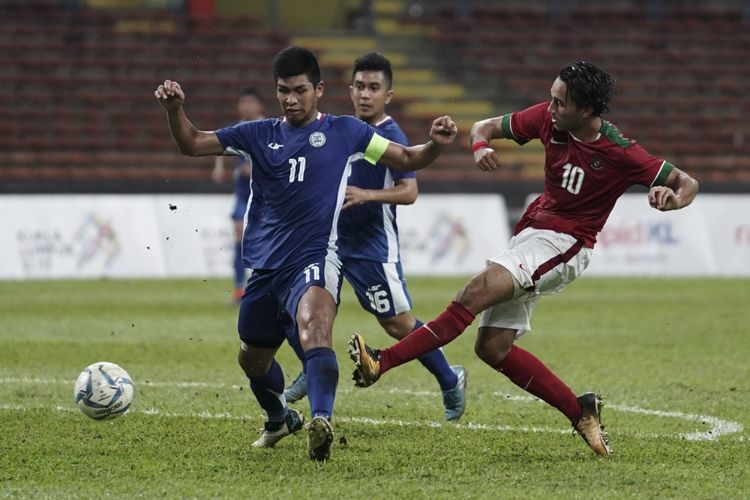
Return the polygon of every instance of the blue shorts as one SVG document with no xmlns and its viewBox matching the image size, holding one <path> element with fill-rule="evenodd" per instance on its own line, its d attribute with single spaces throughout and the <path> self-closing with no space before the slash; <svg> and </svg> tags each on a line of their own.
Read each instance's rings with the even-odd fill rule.
<svg viewBox="0 0 750 500">
<path fill-rule="evenodd" d="M 302 264 L 281 269 L 252 271 L 240 304 L 238 322 L 238 331 L 240 339 L 243 343 L 253 347 L 272 348 L 280 346 L 288 336 L 297 335 L 296 314 L 299 301 L 310 286 L 318 286 L 329 291 L 338 305 L 342 280 L 339 259 L 332 254 Z"/>
<path fill-rule="evenodd" d="M 410 296 L 407 290 L 400 262 L 392 263 L 383 263 L 371 260 L 343 258 L 343 275 L 351 285 L 362 307 L 374 315 L 381 318 L 389 318 L 401 313 L 410 311 L 412 306 Z"/>
</svg>

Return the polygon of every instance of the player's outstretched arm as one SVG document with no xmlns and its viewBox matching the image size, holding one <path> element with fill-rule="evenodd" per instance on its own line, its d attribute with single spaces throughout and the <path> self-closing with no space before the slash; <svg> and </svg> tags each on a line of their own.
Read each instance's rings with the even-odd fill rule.
<svg viewBox="0 0 750 500">
<path fill-rule="evenodd" d="M 648 194 L 649 204 L 654 208 L 661 211 L 677 210 L 685 207 L 691 203 L 697 194 L 699 189 L 699 182 L 686 173 L 675 167 L 670 173 L 666 181 L 664 186 L 655 186 L 650 189 Z"/>
<path fill-rule="evenodd" d="M 407 147 L 393 142 L 389 143 L 380 160 L 388 166 L 400 171 L 415 171 L 429 166 L 444 150 L 454 140 L 457 133 L 457 126 L 449 116 L 444 116 L 434 120 L 430 132 L 430 141 L 424 144 Z"/>
<path fill-rule="evenodd" d="M 475 163 L 480 170 L 487 171 L 491 171 L 501 167 L 501 163 L 497 154 L 490 146 L 490 141 L 494 139 L 503 137 L 501 130 L 501 117 L 496 117 L 483 120 L 476 122 L 472 127 L 470 135 L 471 145 Z"/>
<path fill-rule="evenodd" d="M 178 82 L 169 80 L 165 80 L 163 84 L 159 85 L 153 93 L 167 113 L 170 130 L 180 152 L 185 155 L 192 156 L 219 155 L 223 153 L 223 148 L 215 132 L 198 131 L 184 113 L 183 106 L 185 95 Z"/>
</svg>

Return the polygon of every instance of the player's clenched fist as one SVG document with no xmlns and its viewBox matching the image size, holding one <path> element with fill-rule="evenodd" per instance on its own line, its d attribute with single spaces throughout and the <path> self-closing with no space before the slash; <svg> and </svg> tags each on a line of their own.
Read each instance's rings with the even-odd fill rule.
<svg viewBox="0 0 750 500">
<path fill-rule="evenodd" d="M 679 198 L 675 192 L 670 188 L 666 186 L 655 186 L 650 189 L 648 197 L 650 206 L 658 210 L 663 211 L 675 210 L 680 208 Z"/>
<path fill-rule="evenodd" d="M 154 93 L 160 104 L 166 109 L 171 110 L 179 108 L 183 103 L 185 99 L 185 95 L 177 81 L 165 80 L 163 84 L 159 85 L 156 89 Z"/>
<path fill-rule="evenodd" d="M 501 162 L 496 152 L 488 146 L 477 149 L 474 153 L 474 160 L 476 165 L 483 171 L 491 171 L 501 167 Z"/>
<path fill-rule="evenodd" d="M 457 134 L 457 127 L 454 121 L 448 116 L 443 116 L 434 120 L 430 132 L 430 138 L 435 142 L 442 145 L 447 145 L 453 142 L 454 139 Z"/>
</svg>

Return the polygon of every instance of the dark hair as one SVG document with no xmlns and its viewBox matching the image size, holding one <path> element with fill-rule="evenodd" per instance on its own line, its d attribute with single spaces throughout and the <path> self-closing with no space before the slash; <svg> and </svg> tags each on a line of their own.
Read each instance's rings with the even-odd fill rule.
<svg viewBox="0 0 750 500">
<path fill-rule="evenodd" d="M 580 61 L 567 66 L 560 71 L 558 77 L 567 85 L 567 92 L 578 108 L 592 107 L 592 115 L 601 117 L 609 111 L 609 106 L 615 94 L 615 81 L 613 77 L 590 63 L 584 61 Z"/>
<path fill-rule="evenodd" d="M 241 91 L 240 95 L 241 97 L 246 96 L 252 96 L 258 99 L 260 99 L 260 95 L 256 88 L 252 87 L 246 87 Z"/>
<path fill-rule="evenodd" d="M 273 61 L 274 83 L 280 78 L 288 78 L 305 74 L 315 87 L 321 81 L 320 70 L 317 59 L 313 53 L 306 48 L 295 46 L 285 48 L 274 57 Z"/>
<path fill-rule="evenodd" d="M 393 81 L 391 63 L 384 55 L 378 52 L 370 52 L 356 59 L 352 71 L 352 80 L 356 72 L 361 71 L 382 71 L 390 89 Z"/>
</svg>

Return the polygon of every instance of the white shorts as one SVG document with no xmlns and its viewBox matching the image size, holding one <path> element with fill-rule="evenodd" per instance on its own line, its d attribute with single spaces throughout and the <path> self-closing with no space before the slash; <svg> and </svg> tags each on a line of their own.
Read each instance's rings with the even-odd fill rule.
<svg viewBox="0 0 750 500">
<path fill-rule="evenodd" d="M 484 310 L 480 318 L 480 327 L 485 326 L 517 330 L 516 339 L 529 332 L 531 315 L 540 296 L 557 293 L 579 276 L 589 264 L 592 250 L 570 235 L 549 230 L 526 228 L 511 239 L 505 252 L 488 260 L 506 268 L 514 278 L 515 290 L 513 298 Z"/>
</svg>

